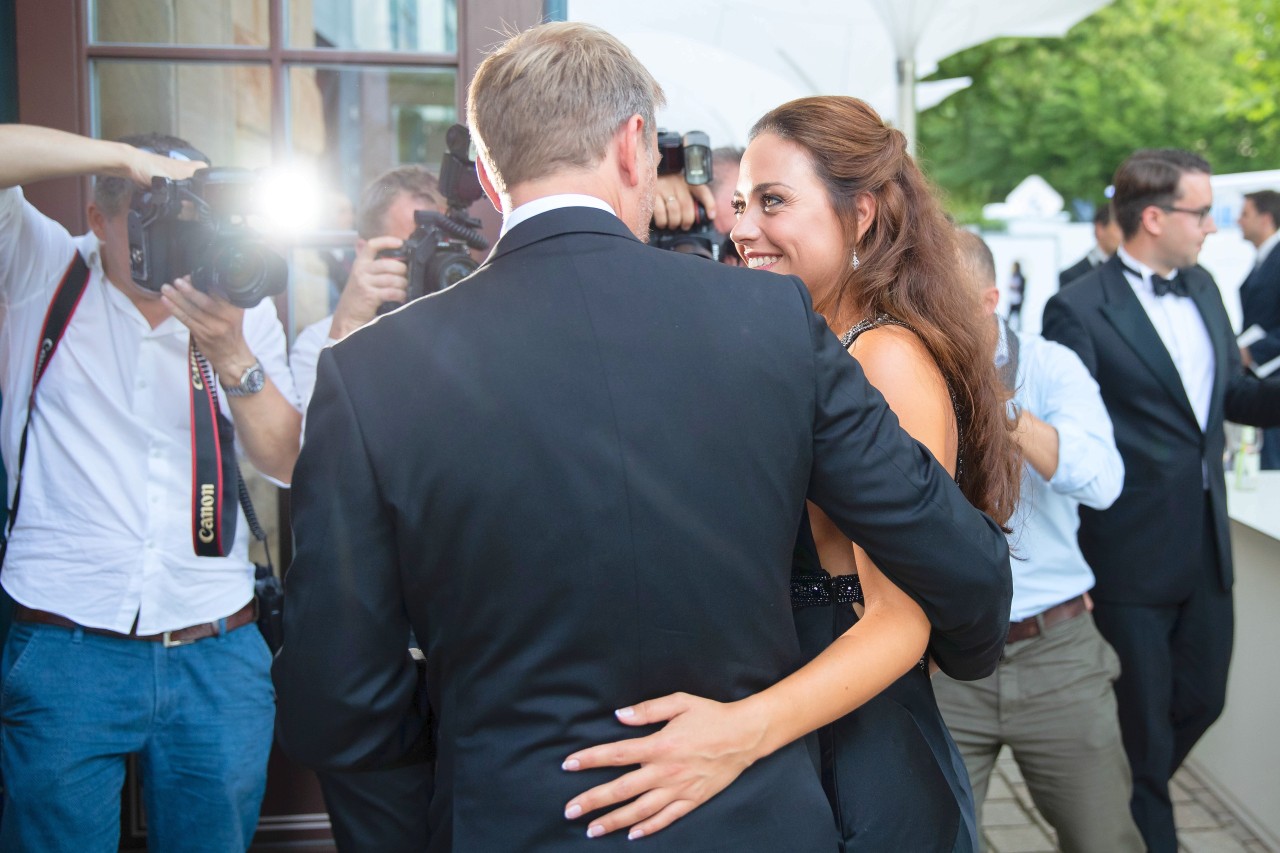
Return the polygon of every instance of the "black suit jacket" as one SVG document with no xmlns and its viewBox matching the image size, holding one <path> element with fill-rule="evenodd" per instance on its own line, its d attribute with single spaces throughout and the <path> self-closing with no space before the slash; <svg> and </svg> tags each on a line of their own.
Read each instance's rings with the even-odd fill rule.
<svg viewBox="0 0 1280 853">
<path fill-rule="evenodd" d="M 1268 336 L 1248 348 L 1254 364 L 1263 364 L 1280 356 L 1280 250 L 1273 249 L 1262 264 L 1254 269 L 1241 285 L 1240 296 L 1243 315 L 1242 331 L 1258 324 Z"/>
<path fill-rule="evenodd" d="M 1201 430 L 1172 359 L 1123 272 L 1119 257 L 1115 257 L 1049 300 L 1044 311 L 1043 335 L 1075 349 L 1098 383 L 1114 427 L 1116 443 L 1125 463 L 1125 484 L 1120 498 L 1107 510 L 1081 509 L 1080 545 L 1098 580 L 1093 595 L 1100 600 L 1120 603 L 1169 604 L 1186 598 L 1199 572 L 1215 570 L 1225 589 L 1231 586 L 1233 576 L 1223 466 L 1224 418 L 1243 423 L 1270 424 L 1280 418 L 1280 384 L 1258 381 L 1242 372 L 1238 348 L 1216 284 L 1199 266 L 1180 270 L 1207 328 L 1215 356 L 1215 374 L 1207 429 Z M 1202 566 L 1199 546 L 1207 499 L 1213 514 L 1216 539 L 1216 567 Z M 1202 470 L 1208 473 L 1207 491 Z"/>
<path fill-rule="evenodd" d="M 569 798 L 619 771 L 562 772 L 559 763 L 575 749 L 643 733 L 616 723 L 613 709 L 676 691 L 735 701 L 772 684 L 802 664 L 788 598 L 791 552 L 806 496 L 813 498 L 937 621 L 932 650 L 944 667 L 971 678 L 993 670 L 1003 644 L 1010 592 L 1006 547 L 997 526 L 968 504 L 925 448 L 911 440 L 812 308 L 801 281 L 645 247 L 607 212 L 571 207 L 537 216 L 506 233 L 482 268 L 458 285 L 386 316 L 323 353 L 292 493 L 297 554 L 286 582 L 285 647 L 275 662 L 280 740 L 288 752 L 310 766 L 375 766 L 412 756 L 423 740 L 424 717 L 404 648 L 410 625 L 427 653 L 427 687 L 438 722 L 437 792 L 432 804 L 433 851 L 560 851 L 625 845 L 625 834 L 587 841 L 584 822 L 566 822 L 561 811 Z M 712 801 L 643 844 L 657 851 L 836 850 L 832 816 L 806 748 L 799 741 L 754 765 Z"/>
<path fill-rule="evenodd" d="M 1088 254 L 1076 263 L 1060 272 L 1059 279 L 1059 285 L 1060 289 L 1093 271 L 1096 267 L 1091 262 Z"/>
</svg>

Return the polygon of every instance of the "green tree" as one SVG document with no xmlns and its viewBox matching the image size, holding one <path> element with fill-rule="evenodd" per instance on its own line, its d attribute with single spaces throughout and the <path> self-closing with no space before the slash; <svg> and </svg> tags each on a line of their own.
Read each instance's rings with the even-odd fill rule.
<svg viewBox="0 0 1280 853">
<path fill-rule="evenodd" d="M 1077 25 L 1062 39 L 998 39 L 944 59 L 935 78 L 971 76 L 974 84 L 919 117 L 919 148 L 923 165 L 947 193 L 956 216 L 971 220 L 984 203 L 1000 200 L 1027 175 L 1040 174 L 1066 198 L 1099 201 L 1118 164 L 1133 150 L 1144 147 L 1184 147 L 1206 156 L 1218 173 L 1280 168 L 1280 43 L 1280 0 L 1119 0 Z"/>
</svg>

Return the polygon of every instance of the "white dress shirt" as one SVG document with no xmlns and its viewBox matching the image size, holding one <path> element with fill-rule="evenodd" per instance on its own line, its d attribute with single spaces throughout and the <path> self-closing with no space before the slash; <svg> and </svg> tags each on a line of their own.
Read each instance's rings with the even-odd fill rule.
<svg viewBox="0 0 1280 853">
<path fill-rule="evenodd" d="M 1153 270 L 1134 258 L 1122 246 L 1117 252 L 1128 269 L 1125 275 L 1174 363 L 1198 423 L 1203 431 L 1207 426 L 1212 395 L 1216 360 L 1208 330 L 1198 308 L 1190 298 L 1169 294 L 1156 296 L 1151 283 Z"/>
<path fill-rule="evenodd" d="M 305 413 L 314 390 L 319 355 L 323 349 L 338 342 L 330 336 L 334 314 L 329 315 L 307 326 L 298 334 L 290 351 L 289 362 L 294 384 Z"/>
<path fill-rule="evenodd" d="M 1094 586 L 1095 578 L 1078 545 L 1079 505 L 1106 510 L 1119 496 L 1123 487 L 1124 469 L 1122 458 L 1114 443 L 1113 428 L 1096 382 L 1073 350 L 1035 335 L 1020 334 L 1015 404 L 1051 425 L 1058 433 L 1058 465 L 1051 479 L 1046 481 L 1029 463 L 1024 463 L 1020 497 L 1012 520 L 1009 538 L 1014 589 L 1010 617 L 1013 622 L 1025 619 L 1088 591 Z M 1005 326 L 1001 324 L 1001 353 L 997 365 L 1006 360 Z"/>
<path fill-rule="evenodd" d="M 21 504 L 0 579 L 7 592 L 21 604 L 61 615 L 85 626 L 128 632 L 137 617 L 140 634 L 151 634 L 215 620 L 235 612 L 253 596 L 253 568 L 246 555 L 250 531 L 239 510 L 234 546 L 228 557 L 196 557 L 192 543 L 192 461 L 187 328 L 172 317 L 153 328 L 124 293 L 105 279 L 97 238 L 90 233 L 76 239 L 25 201 L 19 187 L 0 191 L 0 295 L 4 311 L 0 335 L 0 375 L 5 403 L 0 411 L 0 442 L 12 500 L 37 344 L 47 308 L 74 251 L 79 251 L 91 269 L 85 292 L 37 390 L 22 478 Z M 266 300 L 244 313 L 244 339 L 285 398 L 297 403 L 285 355 L 285 338 L 272 302 Z M 220 395 L 221 410 L 230 418 L 225 395 Z"/>
</svg>

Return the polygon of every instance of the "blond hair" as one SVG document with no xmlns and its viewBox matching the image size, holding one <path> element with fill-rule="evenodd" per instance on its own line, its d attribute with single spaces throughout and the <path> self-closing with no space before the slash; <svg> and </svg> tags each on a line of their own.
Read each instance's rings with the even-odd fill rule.
<svg viewBox="0 0 1280 853">
<path fill-rule="evenodd" d="M 510 186 L 545 177 L 563 169 L 591 169 L 603 159 L 610 140 L 627 119 L 638 114 L 652 131 L 656 109 L 666 102 L 660 86 L 624 44 L 598 27 L 573 21 L 542 24 L 511 37 L 481 62 L 469 88 L 467 113 L 472 137 L 498 192 L 505 193 Z"/>
</svg>

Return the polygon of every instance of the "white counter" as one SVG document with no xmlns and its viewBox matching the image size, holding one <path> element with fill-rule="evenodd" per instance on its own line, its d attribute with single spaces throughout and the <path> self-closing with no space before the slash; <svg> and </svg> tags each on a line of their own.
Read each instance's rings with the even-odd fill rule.
<svg viewBox="0 0 1280 853">
<path fill-rule="evenodd" d="M 1232 490 L 1232 477 L 1227 476 L 1235 573 L 1234 597 L 1236 620 L 1234 653 L 1230 671 L 1225 712 L 1190 754 L 1187 762 L 1264 843 L 1280 851 L 1280 731 L 1276 731 L 1280 701 L 1280 525 L 1280 471 L 1261 472 L 1256 490 Z"/>
<path fill-rule="evenodd" d="M 1257 484 L 1255 488 L 1246 490 L 1233 489 L 1233 477 L 1229 474 L 1227 478 L 1229 515 L 1231 519 L 1279 542 L 1280 542 L 1280 471 L 1262 471 L 1257 476 Z"/>
</svg>

